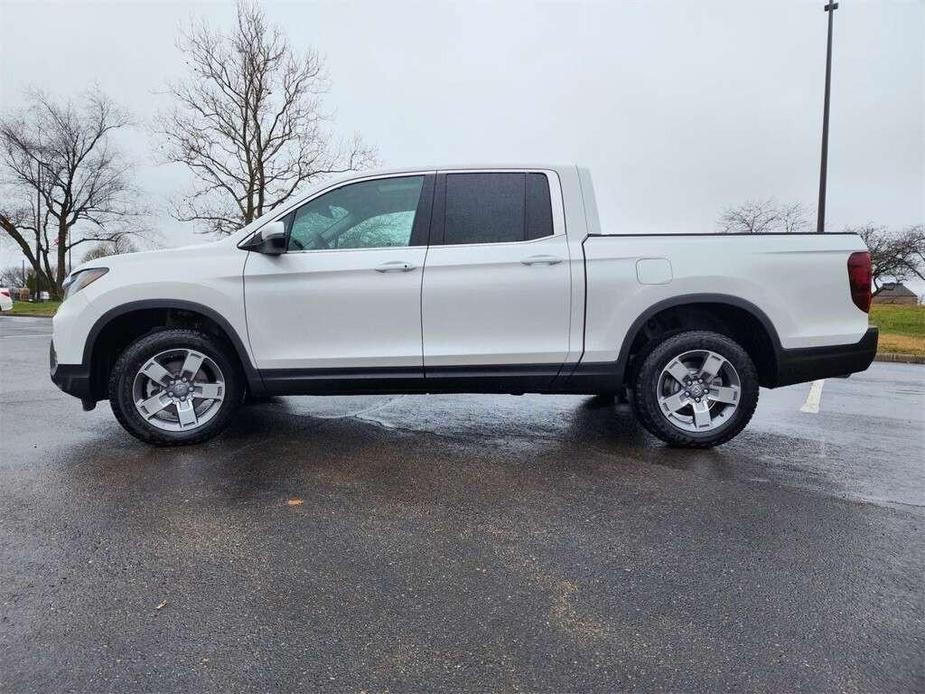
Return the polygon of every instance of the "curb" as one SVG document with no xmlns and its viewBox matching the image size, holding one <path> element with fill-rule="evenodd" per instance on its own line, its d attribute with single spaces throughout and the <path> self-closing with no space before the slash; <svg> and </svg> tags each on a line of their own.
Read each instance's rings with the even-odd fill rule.
<svg viewBox="0 0 925 694">
<path fill-rule="evenodd" d="M 887 362 L 907 363 L 912 364 L 925 364 L 925 355 L 914 355 L 897 353 L 883 352 L 878 352 L 875 357 L 874 361 Z"/>
</svg>

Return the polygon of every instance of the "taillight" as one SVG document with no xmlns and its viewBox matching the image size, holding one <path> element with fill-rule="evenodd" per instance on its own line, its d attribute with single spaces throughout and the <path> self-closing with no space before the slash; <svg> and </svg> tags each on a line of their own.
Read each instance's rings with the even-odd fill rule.
<svg viewBox="0 0 925 694">
<path fill-rule="evenodd" d="M 871 301 L 871 284 L 872 276 L 871 261 L 869 252 L 855 252 L 850 255 L 847 265 L 850 288 L 852 299 L 856 306 L 865 312 L 869 312 Z"/>
</svg>

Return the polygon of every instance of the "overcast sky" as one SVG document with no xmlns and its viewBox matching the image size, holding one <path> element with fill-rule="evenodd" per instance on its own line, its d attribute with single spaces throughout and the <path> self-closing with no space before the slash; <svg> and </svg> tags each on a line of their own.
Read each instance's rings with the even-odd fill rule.
<svg viewBox="0 0 925 694">
<path fill-rule="evenodd" d="M 328 99 L 342 133 L 360 132 L 388 166 L 475 161 L 578 162 L 592 168 L 603 225 L 612 232 L 712 231 L 724 207 L 755 197 L 816 204 L 824 69 L 825 17 L 822 0 L 675 0 L 588 2 L 263 2 L 270 20 L 284 27 L 295 47 L 315 46 L 326 58 L 334 85 Z M 925 107 L 925 3 L 914 0 L 841 0 L 836 16 L 829 169 L 828 227 L 869 222 L 898 226 L 925 221 Z M 225 28 L 234 20 L 233 4 L 213 2 L 0 2 L 0 110 L 16 109 L 27 85 L 66 97 L 95 82 L 143 124 L 162 106 L 164 82 L 184 74 L 183 57 L 174 45 L 178 27 L 195 15 Z M 152 163 L 149 136 L 141 129 L 119 138 L 137 163 L 137 182 L 155 207 L 188 182 L 182 169 Z M 190 228 L 161 215 L 155 220 L 169 246 L 197 240 Z M 19 259 L 7 246 L 2 262 Z"/>
</svg>

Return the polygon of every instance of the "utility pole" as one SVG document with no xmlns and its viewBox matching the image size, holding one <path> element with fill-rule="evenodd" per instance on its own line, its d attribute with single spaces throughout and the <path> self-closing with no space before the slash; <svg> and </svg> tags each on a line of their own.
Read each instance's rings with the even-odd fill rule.
<svg viewBox="0 0 925 694">
<path fill-rule="evenodd" d="M 834 12 L 840 5 L 836 2 L 829 1 L 823 8 L 828 14 L 828 25 L 824 99 L 824 105 L 822 135 L 820 175 L 817 226 L 816 233 L 823 233 L 825 229 L 825 216 L 828 144 L 830 99 L 831 66 L 832 60 L 833 20 Z"/>
</svg>

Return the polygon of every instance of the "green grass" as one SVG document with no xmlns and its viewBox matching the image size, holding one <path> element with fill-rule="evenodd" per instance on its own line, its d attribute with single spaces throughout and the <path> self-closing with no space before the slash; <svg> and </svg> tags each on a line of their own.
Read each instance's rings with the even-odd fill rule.
<svg viewBox="0 0 925 694">
<path fill-rule="evenodd" d="M 870 313 L 870 322 L 878 327 L 882 333 L 900 335 L 908 337 L 917 337 L 925 339 L 925 306 L 910 305 L 873 304 Z"/>
<path fill-rule="evenodd" d="M 870 323 L 877 326 L 880 330 L 878 352 L 885 352 L 910 355 L 925 356 L 925 306 L 910 305 L 873 304 L 870 313 Z"/>
<path fill-rule="evenodd" d="M 902 306 L 895 304 L 873 304 L 870 308 L 870 323 L 880 328 L 880 341 L 877 347 L 877 352 L 891 352 L 895 354 L 911 354 L 921 357 L 925 357 L 925 306 Z"/>
<path fill-rule="evenodd" d="M 54 316 L 61 302 L 55 301 L 36 302 L 14 301 L 12 310 L 8 312 L 4 312 L 4 315 L 29 315 Z"/>
</svg>

